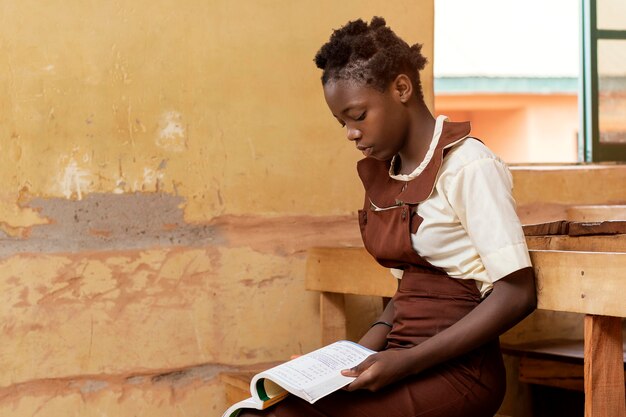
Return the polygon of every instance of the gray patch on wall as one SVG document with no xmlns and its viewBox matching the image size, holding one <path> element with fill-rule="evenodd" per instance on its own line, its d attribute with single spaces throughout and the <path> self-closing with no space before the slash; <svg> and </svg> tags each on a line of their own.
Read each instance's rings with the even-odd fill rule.
<svg viewBox="0 0 626 417">
<path fill-rule="evenodd" d="M 126 250 L 178 246 L 193 246 L 216 245 L 224 243 L 215 227 L 207 224 L 189 224 L 184 221 L 182 206 L 185 200 L 181 197 L 164 194 L 91 194 L 78 201 L 58 198 L 46 199 L 33 199 L 28 206 L 40 211 L 41 215 L 49 219 L 51 223 L 47 225 L 34 226 L 28 238 L 17 238 L 6 236 L 0 236 L 0 259 L 14 254 L 39 252 L 48 253 L 106 250 Z"/>
</svg>

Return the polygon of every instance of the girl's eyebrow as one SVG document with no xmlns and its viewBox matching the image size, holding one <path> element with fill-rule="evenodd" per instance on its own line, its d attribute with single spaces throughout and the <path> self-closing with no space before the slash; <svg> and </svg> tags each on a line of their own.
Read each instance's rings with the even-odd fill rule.
<svg viewBox="0 0 626 417">
<path fill-rule="evenodd" d="M 345 114 L 349 111 L 357 107 L 361 107 L 365 105 L 364 104 L 363 102 L 356 102 L 354 103 L 350 103 L 339 113 L 341 114 Z M 333 113 L 331 114 L 336 118 L 338 118 L 338 116 Z"/>
<path fill-rule="evenodd" d="M 350 103 L 347 106 L 347 107 L 342 110 L 341 114 L 344 114 L 356 107 L 363 107 L 364 105 L 365 104 L 361 101 L 356 101 L 358 102 Z"/>
<path fill-rule="evenodd" d="M 346 113 L 354 107 L 355 106 L 350 105 L 348 106 L 340 112 L 342 113 L 340 114 L 344 114 Z"/>
</svg>

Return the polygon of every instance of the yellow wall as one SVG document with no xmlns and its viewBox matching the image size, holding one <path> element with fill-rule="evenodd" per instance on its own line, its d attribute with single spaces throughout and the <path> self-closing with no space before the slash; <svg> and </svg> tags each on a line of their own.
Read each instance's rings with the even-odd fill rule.
<svg viewBox="0 0 626 417">
<path fill-rule="evenodd" d="M 393 2 L 381 7 L 377 1 L 353 2 L 264 2 L 192 1 L 182 2 L 161 0 L 123 2 L 3 1 L 2 88 L 0 103 L 2 109 L 0 179 L 5 228 L 27 226 L 47 221 L 45 217 L 15 208 L 18 192 L 37 197 L 79 198 L 89 193 L 161 192 L 183 196 L 186 221 L 206 221 L 223 214 L 272 213 L 309 214 L 341 214 L 352 211 L 359 192 L 350 164 L 360 156 L 342 142 L 342 134 L 326 108 L 319 87 L 319 72 L 312 63 L 313 56 L 332 30 L 351 18 L 383 13 L 399 34 L 410 40 L 426 41 L 425 53 L 432 57 L 432 9 L 427 2 Z M 320 167 L 352 178 L 348 189 L 319 181 Z M 430 65 L 423 78 L 431 78 Z M 427 96 L 432 94 L 426 81 Z"/>
<path fill-rule="evenodd" d="M 354 215 L 363 198 L 353 164 L 359 157 L 325 107 L 313 55 L 334 29 L 352 18 L 383 15 L 397 32 L 411 42 L 424 42 L 424 53 L 432 58 L 433 1 L 253 1 L 201 0 L 69 1 L 0 0 L 0 341 L 0 416 L 218 416 L 226 405 L 217 374 L 247 364 L 278 360 L 318 346 L 319 332 L 317 297 L 303 290 L 305 250 L 312 245 L 356 245 L 360 241 Z M 354 326 L 364 325 L 380 306 L 369 300 L 354 300 L 367 313 L 354 319 Z M 423 74 L 426 97 L 432 105 L 432 65 Z"/>
</svg>

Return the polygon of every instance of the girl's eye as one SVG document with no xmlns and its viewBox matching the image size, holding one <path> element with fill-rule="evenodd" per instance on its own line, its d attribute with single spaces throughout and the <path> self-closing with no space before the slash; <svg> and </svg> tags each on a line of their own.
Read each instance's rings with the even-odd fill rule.
<svg viewBox="0 0 626 417">
<path fill-rule="evenodd" d="M 366 116 L 366 112 L 364 112 L 354 120 L 360 121 L 364 120 Z"/>
<path fill-rule="evenodd" d="M 345 122 L 338 118 L 336 118 L 337 122 L 341 125 L 342 128 L 345 127 Z"/>
</svg>

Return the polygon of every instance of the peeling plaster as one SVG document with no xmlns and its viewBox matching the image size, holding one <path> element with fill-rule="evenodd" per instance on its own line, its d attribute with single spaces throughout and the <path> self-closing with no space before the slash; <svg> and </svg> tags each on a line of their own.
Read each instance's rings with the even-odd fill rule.
<svg viewBox="0 0 626 417">
<path fill-rule="evenodd" d="M 183 152 L 187 146 L 186 139 L 185 130 L 182 123 L 182 115 L 175 111 L 167 111 L 162 114 L 159 124 L 159 131 L 156 140 L 156 145 L 165 150 L 173 152 Z"/>
<path fill-rule="evenodd" d="M 143 174 L 143 180 L 141 188 L 141 191 L 145 191 L 148 189 L 153 189 L 159 191 L 163 182 L 164 177 L 164 173 L 160 171 L 156 171 L 150 168 L 144 167 Z"/>
<path fill-rule="evenodd" d="M 92 183 L 91 178 L 92 174 L 87 170 L 78 166 L 77 162 L 72 158 L 69 163 L 65 167 L 59 181 L 62 193 L 67 199 L 74 197 L 79 200 L 83 198 L 83 193 L 88 192 L 91 188 Z"/>
<path fill-rule="evenodd" d="M 110 385 L 108 382 L 100 380 L 86 380 L 79 384 L 77 384 L 82 394 L 86 394 L 96 392 L 106 388 Z"/>
<path fill-rule="evenodd" d="M 39 214 L 48 223 L 27 228 L 20 235 L 7 235 L 0 230 L 0 259 L 19 253 L 68 253 L 89 251 L 126 250 L 179 246 L 194 247 L 213 246 L 248 247 L 262 253 L 271 253 L 281 255 L 303 254 L 309 247 L 330 245 L 341 246 L 361 246 L 361 239 L 355 216 L 290 216 L 276 217 L 254 216 L 218 216 L 209 223 L 187 223 L 184 218 L 184 208 L 186 201 L 183 197 L 159 193 L 114 193 L 104 194 L 92 193 L 78 201 L 61 198 L 35 199 L 23 207 Z"/>
<path fill-rule="evenodd" d="M 39 198 L 31 201 L 27 206 L 49 220 L 50 224 L 31 228 L 28 238 L 12 237 L 0 234 L 0 259 L 16 253 L 39 252 L 49 253 L 60 252 L 74 252 L 90 250 L 120 250 L 175 246 L 197 246 L 223 243 L 214 226 L 189 224 L 184 221 L 183 214 L 184 198 L 163 194 L 144 194 L 140 193 L 106 194 L 92 193 L 77 201 L 60 198 L 43 199 Z"/>
</svg>

